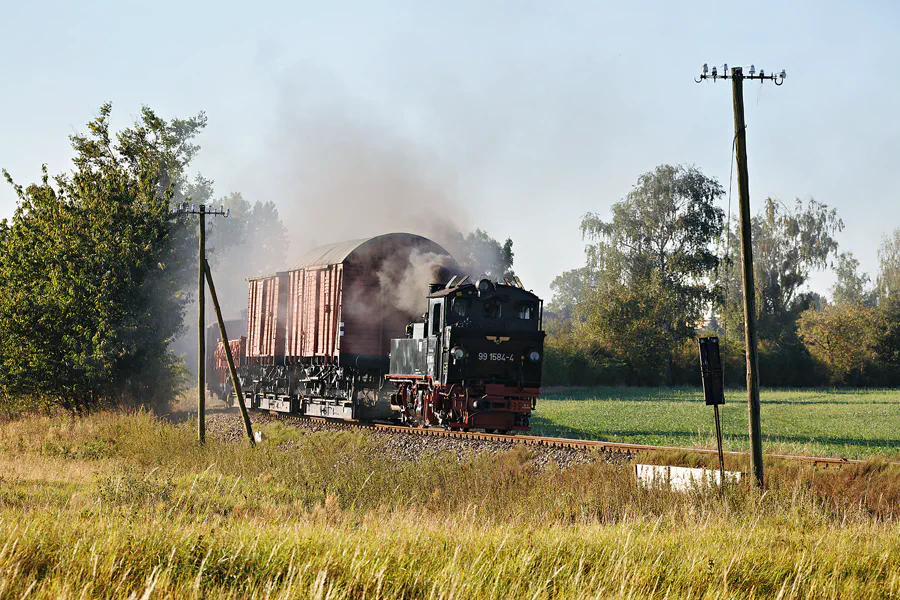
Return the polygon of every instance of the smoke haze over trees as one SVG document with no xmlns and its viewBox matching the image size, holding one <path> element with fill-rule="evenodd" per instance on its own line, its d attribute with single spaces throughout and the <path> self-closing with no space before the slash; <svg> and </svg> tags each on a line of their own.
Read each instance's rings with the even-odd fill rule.
<svg viewBox="0 0 900 600">
<path fill-rule="evenodd" d="M 366 138 L 370 129 L 358 122 L 319 132 L 335 145 L 321 157 L 305 146 L 312 180 L 297 189 L 298 198 L 321 209 L 306 216 L 296 206 L 283 216 L 271 198 L 247 199 L 239 192 L 217 193 L 213 181 L 185 173 L 199 149 L 194 140 L 206 124 L 205 116 L 167 121 L 145 107 L 133 125 L 113 133 L 109 127 L 110 106 L 105 104 L 84 135 L 73 135 L 74 169 L 23 188 L 6 174 L 20 201 L 13 219 L 0 223 L 0 401 L 38 398 L 76 410 L 109 401 L 161 406 L 185 381 L 186 367 L 179 354 L 193 352 L 194 320 L 184 322 L 196 299 L 196 219 L 169 212 L 183 201 L 229 207 L 230 218 L 208 218 L 208 255 L 226 317 L 238 317 L 246 307 L 246 277 L 283 270 L 308 247 L 402 228 L 430 237 L 451 252 L 464 273 L 501 280 L 514 275 L 513 240 L 498 241 L 455 209 L 452 191 L 401 147 Z M 631 191 L 604 216 L 588 212 L 579 225 L 585 245 L 585 263 L 554 278 L 545 325 L 548 335 L 545 374 L 547 384 L 697 384 L 696 335 L 717 334 L 722 340 L 729 385 L 743 385 L 743 335 L 738 226 L 718 207 L 724 188 L 695 167 L 662 165 L 640 176 Z M 900 377 L 900 229 L 883 239 L 876 277 L 862 272 L 852 252 L 839 249 L 837 237 L 844 225 L 834 209 L 813 199 L 786 204 L 769 197 L 752 221 L 762 381 L 763 385 L 896 385 Z M 806 288 L 811 272 L 833 269 L 837 278 L 827 297 Z M 430 264 L 396 280 L 424 287 L 434 267 Z M 414 314 L 419 296 L 406 294 L 404 304 Z"/>
</svg>

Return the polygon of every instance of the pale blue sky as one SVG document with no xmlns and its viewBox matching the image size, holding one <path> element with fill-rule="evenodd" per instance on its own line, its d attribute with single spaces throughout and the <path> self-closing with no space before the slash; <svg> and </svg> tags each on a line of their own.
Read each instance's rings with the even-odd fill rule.
<svg viewBox="0 0 900 600">
<path fill-rule="evenodd" d="M 68 134 L 82 130 L 104 101 L 113 101 L 116 125 L 126 124 L 145 103 L 167 118 L 207 111 L 209 122 L 194 169 L 215 180 L 218 194 L 241 190 L 248 199 L 275 200 L 295 232 L 294 254 L 310 245 L 394 229 L 427 229 L 435 211 L 449 206 L 453 225 L 486 228 L 494 237 L 515 239 L 516 271 L 539 293 L 547 295 L 552 277 L 584 261 L 578 221 L 587 210 L 602 213 L 628 192 L 638 175 L 663 162 L 694 164 L 727 186 L 733 125 L 729 84 L 694 84 L 702 62 L 788 70 L 786 85 L 746 86 L 751 193 L 754 208 L 769 194 L 787 201 L 811 196 L 837 208 L 847 227 L 838 239 L 873 273 L 880 236 L 900 225 L 892 166 L 900 132 L 897 107 L 900 5 L 889 2 L 718 3 L 482 2 L 331 2 L 117 2 L 6 3 L 0 27 L 4 90 L 0 97 L 0 162 L 21 184 L 37 180 L 42 161 L 54 172 L 69 168 Z M 395 197 L 390 220 L 381 221 L 365 200 Z M 0 188 L 0 218 L 13 214 L 15 197 L 5 182 Z M 823 292 L 832 278 L 817 274 L 812 284 Z"/>
</svg>

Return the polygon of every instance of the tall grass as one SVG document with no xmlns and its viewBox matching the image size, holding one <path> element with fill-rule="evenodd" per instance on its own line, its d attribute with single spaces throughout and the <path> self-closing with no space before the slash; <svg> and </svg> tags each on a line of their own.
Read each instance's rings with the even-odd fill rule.
<svg viewBox="0 0 900 600">
<path fill-rule="evenodd" d="M 877 463 L 843 470 L 819 470 L 806 466 L 770 464 L 768 491 L 761 493 L 749 487 L 679 493 L 637 486 L 628 465 L 592 464 L 563 469 L 536 469 L 524 448 L 462 462 L 435 457 L 414 463 L 394 459 L 364 433 L 307 433 L 274 427 L 268 442 L 256 448 L 214 441 L 198 447 L 188 426 L 165 423 L 145 413 L 125 415 L 108 413 L 75 420 L 60 416 L 25 419 L 0 423 L 0 598 L 171 597 L 284 598 L 434 598 L 777 597 L 890 597 L 900 593 L 900 473 L 892 466 Z"/>
</svg>

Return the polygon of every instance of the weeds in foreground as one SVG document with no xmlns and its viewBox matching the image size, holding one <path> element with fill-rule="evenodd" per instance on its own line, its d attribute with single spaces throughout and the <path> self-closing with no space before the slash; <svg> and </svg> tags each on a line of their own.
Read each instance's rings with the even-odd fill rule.
<svg viewBox="0 0 900 600">
<path fill-rule="evenodd" d="M 147 414 L 103 413 L 84 418 L 45 417 L 0 423 L 0 597 L 196 597 L 446 598 L 735 597 L 889 597 L 900 592 L 900 472 L 884 462 L 832 471 L 785 464 L 769 464 L 769 486 L 764 494 L 750 487 L 677 493 L 637 486 L 628 465 L 595 464 L 538 470 L 524 448 L 458 463 L 437 457 L 414 463 L 394 460 L 372 439 L 361 433 L 305 433 L 282 431 L 257 448 L 214 441 L 198 447 L 188 426 L 168 424 Z"/>
</svg>

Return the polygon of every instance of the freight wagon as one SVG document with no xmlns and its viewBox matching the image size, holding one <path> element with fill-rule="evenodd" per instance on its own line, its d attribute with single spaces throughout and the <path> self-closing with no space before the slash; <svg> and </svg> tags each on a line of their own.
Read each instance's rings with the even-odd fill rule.
<svg viewBox="0 0 900 600">
<path fill-rule="evenodd" d="M 440 265 L 445 272 L 433 274 L 446 282 L 458 266 L 443 247 L 428 239 L 414 234 L 395 233 L 323 246 L 310 251 L 284 272 L 249 278 L 246 342 L 233 345 L 243 390 L 252 408 L 317 416 L 367 420 L 392 418 L 390 395 L 394 387 L 383 379 L 388 370 L 391 339 L 405 336 L 406 325 L 416 316 L 398 307 L 392 287 L 398 284 L 397 277 L 417 261 Z M 424 281 L 420 295 L 424 302 L 430 281 Z M 217 352 L 225 354 L 220 342 Z"/>
</svg>

